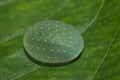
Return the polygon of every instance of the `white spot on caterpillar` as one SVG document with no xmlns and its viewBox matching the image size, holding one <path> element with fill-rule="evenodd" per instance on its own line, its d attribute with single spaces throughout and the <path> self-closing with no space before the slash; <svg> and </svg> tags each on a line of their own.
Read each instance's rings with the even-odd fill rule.
<svg viewBox="0 0 120 80">
<path fill-rule="evenodd" d="M 46 48 L 43 48 L 43 50 L 46 50 Z"/>
<path fill-rule="evenodd" d="M 73 44 L 73 42 L 70 43 Z"/>
<path fill-rule="evenodd" d="M 63 51 L 66 52 L 66 50 Z"/>
<path fill-rule="evenodd" d="M 60 45 L 62 45 L 62 42 L 60 42 Z"/>
<path fill-rule="evenodd" d="M 53 50 L 54 49 L 50 49 L 51 53 Z"/>
<path fill-rule="evenodd" d="M 69 30 L 72 30 L 70 27 Z"/>
<path fill-rule="evenodd" d="M 67 39 L 64 40 L 67 41 Z"/>
<path fill-rule="evenodd" d="M 43 27 L 40 28 L 43 29 Z"/>
<path fill-rule="evenodd" d="M 65 35 L 65 33 L 62 34 Z"/>
<path fill-rule="evenodd" d="M 38 34 L 38 32 L 35 33 Z"/>
<path fill-rule="evenodd" d="M 34 40 L 34 38 L 31 39 Z"/>
<path fill-rule="evenodd" d="M 45 56 L 40 56 L 43 58 Z"/>
<path fill-rule="evenodd" d="M 43 36 L 45 33 L 42 33 Z"/>
<path fill-rule="evenodd" d="M 48 35 L 51 37 L 52 35 L 53 34 Z"/>
<path fill-rule="evenodd" d="M 46 40 L 45 38 L 44 42 L 48 41 Z"/>
<path fill-rule="evenodd" d="M 69 47 L 69 45 L 66 46 Z"/>
<path fill-rule="evenodd" d="M 57 27 L 58 27 L 58 25 L 54 25 Z"/>
<path fill-rule="evenodd" d="M 70 36 L 70 39 L 72 39 L 72 36 Z"/>
<path fill-rule="evenodd" d="M 49 30 L 50 30 L 49 26 L 48 29 Z"/>
<path fill-rule="evenodd" d="M 60 39 L 59 35 L 57 38 L 58 39 Z"/>
<path fill-rule="evenodd" d="M 58 30 L 55 30 L 55 32 L 58 32 Z"/>
<path fill-rule="evenodd" d="M 52 41 L 52 44 L 54 44 L 54 41 Z"/>
<path fill-rule="evenodd" d="M 60 49 L 56 50 L 59 52 L 60 52 Z"/>
<path fill-rule="evenodd" d="M 36 48 L 39 49 L 39 47 Z"/>
</svg>

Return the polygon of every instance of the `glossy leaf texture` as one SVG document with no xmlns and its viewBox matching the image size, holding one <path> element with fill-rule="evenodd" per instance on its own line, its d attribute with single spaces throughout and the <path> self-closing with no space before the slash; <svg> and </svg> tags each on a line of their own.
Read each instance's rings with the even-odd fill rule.
<svg viewBox="0 0 120 80">
<path fill-rule="evenodd" d="M 6 0 L 2 0 L 0 3 L 0 79 L 3 80 L 57 80 L 119 80 L 120 78 L 120 66 L 119 59 L 120 53 L 119 49 L 120 45 L 120 11 L 120 0 L 58 0 L 33 0 L 35 1 L 31 0 L 30 1 L 28 5 L 28 0 L 12 0 L 10 1 Z M 64 66 L 56 67 L 45 66 L 39 65 L 31 61 L 26 55 L 24 51 L 23 44 L 22 39 L 23 41 L 23 34 L 28 28 L 36 23 L 40 22 L 45 19 L 61 21 L 70 24 L 75 27 L 75 29 L 79 31 L 82 35 L 84 39 L 85 45 L 84 51 L 76 61 L 70 64 Z"/>
</svg>

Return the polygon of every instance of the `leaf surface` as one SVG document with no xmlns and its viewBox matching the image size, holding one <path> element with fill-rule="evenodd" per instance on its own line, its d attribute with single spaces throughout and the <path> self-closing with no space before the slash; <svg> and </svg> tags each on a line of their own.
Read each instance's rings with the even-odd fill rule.
<svg viewBox="0 0 120 80">
<path fill-rule="evenodd" d="M 16 35 L 17 34 L 13 32 L 17 30 L 23 31 L 29 27 L 25 28 L 26 24 L 31 25 L 37 22 L 48 18 L 39 16 L 39 17 L 43 18 L 43 19 L 36 21 L 35 19 L 33 20 L 31 16 L 35 16 L 38 18 L 38 15 L 34 15 L 34 12 L 29 16 L 29 14 L 27 17 L 30 17 L 24 22 L 23 27 L 16 27 L 17 23 L 17 19 L 15 22 L 7 18 L 5 19 L 6 16 L 11 14 L 7 12 L 4 15 L 6 7 L 7 5 L 10 10 L 12 10 L 10 6 L 16 5 L 17 7 L 19 3 L 24 4 L 26 0 L 22 1 L 14 2 L 6 5 L 0 9 L 1 19 L 0 19 L 2 22 L 0 28 L 0 37 L 1 41 L 0 46 L 0 76 L 1 80 L 34 80 L 32 79 L 41 80 L 118 80 L 120 79 L 119 75 L 120 71 L 119 65 L 120 66 L 119 62 L 120 50 L 119 52 L 120 42 L 120 11 L 120 0 L 91 0 L 93 1 L 87 0 L 80 0 L 78 1 L 74 0 L 68 1 L 68 3 L 58 12 L 49 10 L 48 13 L 50 12 L 55 13 L 52 17 L 49 18 L 50 19 L 62 21 L 68 23 L 72 25 L 83 35 L 85 44 L 85 48 L 82 54 L 79 59 L 78 59 L 73 63 L 65 66 L 57 67 L 48 67 L 35 64 L 35 63 L 28 59 L 24 52 L 22 40 L 23 36 Z M 39 11 L 31 5 L 34 1 L 31 0 L 31 3 L 28 7 L 24 8 L 27 9 L 26 15 L 32 10 L 36 10 L 35 14 Z M 59 6 L 57 5 L 52 5 L 56 3 L 49 1 L 51 0 L 44 0 L 46 5 L 43 5 L 46 9 L 51 6 Z M 9 22 L 9 20 L 13 23 L 14 24 L 9 23 L 8 23 L 10 26 L 15 25 L 8 33 L 3 31 L 9 30 L 10 28 L 6 27 L 2 27 L 5 26 L 7 21 Z M 21 18 L 20 19 L 17 15 L 18 20 L 24 20 L 25 16 L 24 14 L 20 14 Z M 62 6 L 65 2 L 63 1 L 59 1 L 61 2 L 57 2 Z M 15 35 L 15 36 L 11 38 L 10 33 Z M 22 22 L 18 22 L 20 26 L 22 26 Z M 9 38 L 5 38 L 5 36 L 9 36 Z M 25 5 L 20 5 L 22 6 L 26 6 L 27 2 Z M 16 11 L 17 14 L 20 11 Z M 47 5 L 47 3 L 49 4 L 51 5 Z M 55 7 L 56 9 L 59 7 Z M 47 13 L 46 14 L 48 17 Z"/>
</svg>

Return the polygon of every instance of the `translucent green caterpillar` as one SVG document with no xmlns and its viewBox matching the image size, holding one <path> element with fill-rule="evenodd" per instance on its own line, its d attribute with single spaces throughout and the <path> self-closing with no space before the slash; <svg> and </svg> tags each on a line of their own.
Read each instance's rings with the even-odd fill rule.
<svg viewBox="0 0 120 80">
<path fill-rule="evenodd" d="M 44 21 L 33 26 L 25 33 L 23 43 L 24 41 L 24 46 L 28 54 L 33 58 L 39 61 L 47 63 L 64 63 L 69 62 L 79 56 L 79 55 L 82 51 L 84 47 L 84 42 L 82 37 L 79 32 L 77 32 L 71 25 L 61 22 L 55 21 L 51 21 L 47 20 L 49 21 Z"/>
</svg>

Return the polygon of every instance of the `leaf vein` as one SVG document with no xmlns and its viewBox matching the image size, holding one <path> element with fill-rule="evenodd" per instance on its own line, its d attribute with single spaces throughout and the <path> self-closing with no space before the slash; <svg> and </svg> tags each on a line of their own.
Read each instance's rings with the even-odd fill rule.
<svg viewBox="0 0 120 80">
<path fill-rule="evenodd" d="M 95 16 L 89 24 L 85 27 L 83 31 L 80 32 L 83 33 L 85 31 L 94 23 L 98 16 L 104 5 L 105 0 L 102 0 L 102 2 L 99 9 L 96 14 Z"/>
<path fill-rule="evenodd" d="M 92 75 L 89 80 L 93 80 L 95 76 L 97 73 L 97 72 L 100 68 L 108 54 L 112 46 L 114 41 L 117 36 L 118 33 L 120 29 L 120 26 L 118 26 L 117 30 L 116 30 L 110 43 L 111 44 L 109 44 L 104 56 L 103 57 L 98 66 Z"/>
</svg>

